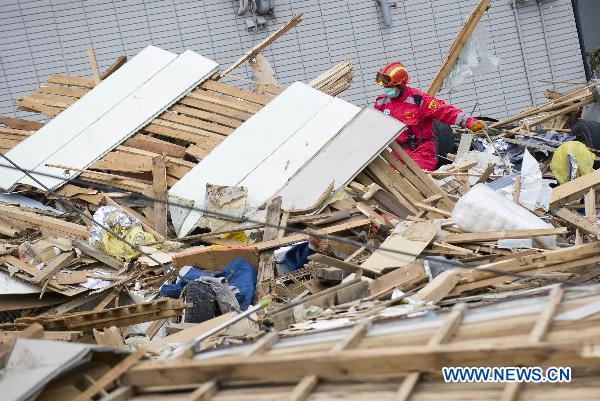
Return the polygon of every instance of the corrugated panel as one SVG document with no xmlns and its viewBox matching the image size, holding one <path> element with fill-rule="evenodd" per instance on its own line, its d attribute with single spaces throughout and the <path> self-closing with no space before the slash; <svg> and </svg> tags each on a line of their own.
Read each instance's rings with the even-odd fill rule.
<svg viewBox="0 0 600 401">
<path fill-rule="evenodd" d="M 276 20 L 269 20 L 267 32 L 246 33 L 244 19 L 235 15 L 235 3 L 218 0 L 74 0 L 70 1 L 22 0 L 5 0 L 0 3 L 3 27 L 0 37 L 0 86 L 7 86 L 0 93 L 0 113 L 14 114 L 13 101 L 46 79 L 50 73 L 91 74 L 85 51 L 90 46 L 94 47 L 101 68 L 105 68 L 121 53 L 131 57 L 151 43 L 176 52 L 190 48 L 224 65 L 236 60 L 242 52 L 265 37 L 294 13 L 305 12 L 303 23 L 281 38 L 265 54 L 284 85 L 295 79 L 309 80 L 340 60 L 349 59 L 353 64 L 356 77 L 351 89 L 341 97 L 360 105 L 371 104 L 379 90 L 373 83 L 374 72 L 388 60 L 402 60 L 410 70 L 413 84 L 423 90 L 428 85 L 462 24 L 476 3 L 476 0 L 406 0 L 398 2 L 392 11 L 393 27 L 383 26 L 380 7 L 376 1 L 352 0 L 277 0 L 276 5 Z M 554 0 L 542 2 L 550 55 L 546 51 L 546 41 L 542 31 L 540 9 L 536 2 L 519 4 L 518 9 L 524 43 L 519 42 L 514 15 L 509 2 L 495 1 L 481 23 L 489 33 L 491 50 L 501 58 L 501 71 L 470 79 L 455 93 L 440 92 L 440 97 L 470 111 L 474 104 L 496 117 L 502 117 L 520 107 L 531 105 L 531 97 L 537 103 L 545 101 L 542 91 L 549 85 L 531 81 L 532 94 L 527 84 L 523 51 L 527 53 L 528 68 L 533 80 L 550 78 L 552 73 L 562 81 L 584 81 L 584 74 L 570 0 Z M 235 74 L 252 80 L 250 69 L 243 65 Z M 560 91 L 569 86 L 555 85 Z"/>
</svg>

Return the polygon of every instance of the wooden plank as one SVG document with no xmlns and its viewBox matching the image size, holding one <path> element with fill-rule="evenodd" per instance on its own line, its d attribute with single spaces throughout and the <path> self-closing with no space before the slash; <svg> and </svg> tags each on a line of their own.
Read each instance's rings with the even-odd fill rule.
<svg viewBox="0 0 600 401">
<path fill-rule="evenodd" d="M 307 240 L 310 236 L 309 234 L 301 233 L 292 234 L 279 239 L 261 242 L 254 245 L 259 251 L 262 250 L 276 248 L 294 243 L 300 241 Z M 357 219 L 318 230 L 314 233 L 324 235 L 337 233 L 345 231 L 370 224 L 370 220 L 366 218 Z"/>
<path fill-rule="evenodd" d="M 545 337 L 564 295 L 564 289 L 560 286 L 555 286 L 551 291 L 548 302 L 536 321 L 535 324 L 528 337 L 527 342 L 533 344 L 539 344 Z M 511 383 L 507 383 L 503 390 L 500 401 L 516 401 L 522 388 L 523 382 L 513 382 Z"/>
<path fill-rule="evenodd" d="M 177 114 L 170 112 L 165 112 L 159 116 L 159 118 L 154 120 L 155 123 L 170 125 L 166 122 L 176 123 L 180 126 L 188 126 L 194 128 L 198 128 L 204 131 L 212 132 L 221 135 L 226 136 L 233 132 L 234 127 L 225 126 L 218 123 L 215 123 L 184 115 Z M 242 124 L 241 123 L 237 123 L 236 127 Z"/>
<path fill-rule="evenodd" d="M 259 260 L 256 289 L 255 302 L 259 301 L 270 292 L 270 288 L 265 288 L 267 282 L 268 282 L 275 277 L 274 267 L 272 261 L 273 251 L 269 250 L 264 250 L 259 253 Z M 277 239 L 277 235 L 279 230 L 279 224 L 281 217 L 281 213 L 282 197 L 277 197 L 270 200 L 267 205 L 265 228 L 263 232 L 263 241 L 268 241 Z"/>
<path fill-rule="evenodd" d="M 243 118 L 234 118 L 225 116 L 212 112 L 210 112 L 191 107 L 185 106 L 181 104 L 177 103 L 169 109 L 182 115 L 194 117 L 200 120 L 222 125 L 226 127 L 235 128 L 239 127 L 245 119 Z"/>
<path fill-rule="evenodd" d="M 463 48 L 486 10 L 488 9 L 490 2 L 489 0 L 481 0 L 473 11 L 453 42 L 442 64 L 438 70 L 427 90 L 427 93 L 434 96 L 442 86 L 444 80 L 455 64 Z"/>
<path fill-rule="evenodd" d="M 279 332 L 275 331 L 268 332 L 252 345 L 250 349 L 244 353 L 244 357 L 250 357 L 256 355 L 263 354 L 271 348 L 273 344 L 279 340 Z"/>
<path fill-rule="evenodd" d="M 585 211 L 586 218 L 591 222 L 595 224 L 596 222 L 596 192 L 594 188 L 591 188 L 584 197 Z"/>
<path fill-rule="evenodd" d="M 215 380 L 209 381 L 202 384 L 191 393 L 182 399 L 184 401 L 210 401 L 214 395 L 218 392 L 218 382 Z"/>
<path fill-rule="evenodd" d="M 47 81 L 48 83 L 65 85 L 74 86 L 78 86 L 91 89 L 94 88 L 95 84 L 94 80 L 89 78 L 72 76 L 62 75 L 58 74 L 50 75 Z"/>
<path fill-rule="evenodd" d="M 32 281 L 35 283 L 42 283 L 50 279 L 61 269 L 66 266 L 75 259 L 75 252 L 63 252 L 50 261 L 46 267 L 41 270 L 34 276 Z"/>
<path fill-rule="evenodd" d="M 318 253 L 316 253 L 309 256 L 308 259 L 315 262 L 342 269 L 345 273 L 347 275 L 358 272 L 362 270 L 365 276 L 372 277 L 377 277 L 381 274 L 376 271 L 353 263 L 344 261 L 325 255 Z"/>
<path fill-rule="evenodd" d="M 294 388 L 291 393 L 289 397 L 289 401 L 303 401 L 307 399 L 310 394 L 318 384 L 319 379 L 317 375 L 308 375 L 303 377 L 300 381 Z"/>
<path fill-rule="evenodd" d="M 113 382 L 117 379 L 143 358 L 146 352 L 146 348 L 142 346 L 114 366 L 96 381 L 95 383 L 74 399 L 74 401 L 88 401 L 90 400 L 99 393 L 104 390 Z"/>
<path fill-rule="evenodd" d="M 21 161 L 23 167 L 32 169 L 39 173 L 62 176 L 62 172 L 48 165 L 67 165 L 72 161 L 77 169 L 86 168 L 108 151 L 132 135 L 154 118 L 158 112 L 168 107 L 213 72 L 217 64 L 192 52 L 186 52 L 173 59 L 175 55 L 150 46 L 136 55 L 120 72 L 96 87 L 89 95 L 94 96 L 85 96 L 63 113 L 64 118 L 52 120 L 27 141 L 27 146 L 21 149 L 18 145 L 13 151 L 20 150 L 15 156 L 28 154 L 29 159 Z M 30 183 L 18 174 L 2 180 L 3 187 L 11 187 L 17 182 Z M 38 179 L 51 188 L 61 185 L 66 179 L 46 177 Z M 32 159 L 28 148 L 44 144 L 44 152 L 36 152 L 36 157 Z M 140 65 L 145 62 L 144 54 L 152 60 L 161 59 L 156 64 Z M 77 175 L 78 170 L 72 169 L 70 178 Z M 78 154 L 76 161 L 72 154 Z M 64 113 L 68 113 L 71 119 L 67 118 Z M 100 131 L 103 135 L 94 135 Z M 0 174 L 1 179 L 6 174 Z M 124 88 L 115 88 L 120 85 Z M 150 75 L 144 80 L 146 74 Z"/>
<path fill-rule="evenodd" d="M 245 62 L 249 60 L 259 53 L 272 43 L 291 29 L 301 22 L 302 13 L 300 13 L 295 15 L 287 22 L 282 26 L 266 38 L 250 49 L 246 52 L 237 60 L 222 72 L 219 74 L 221 78 L 222 77 L 228 74 L 233 70 Z"/>
<path fill-rule="evenodd" d="M 469 233 L 451 234 L 443 238 L 443 242 L 451 244 L 458 243 L 487 242 L 496 241 L 500 239 L 511 239 L 532 238 L 544 236 L 565 234 L 569 231 L 564 227 L 560 227 L 556 228 L 533 229 L 527 230 L 510 230 L 493 232 Z"/>
<path fill-rule="evenodd" d="M 99 71 L 98 65 L 95 54 L 93 48 L 88 48 L 87 51 L 88 60 L 90 64 L 94 81 L 96 85 L 100 83 L 101 79 Z"/>
<path fill-rule="evenodd" d="M 116 348 L 125 349 L 125 347 L 122 336 L 121 332 L 115 325 L 110 327 L 105 327 L 102 331 L 94 329 L 92 331 L 97 344 Z"/>
<path fill-rule="evenodd" d="M 369 284 L 370 296 L 372 298 L 376 298 L 396 288 L 398 288 L 404 292 L 408 291 L 417 285 L 428 280 L 428 276 L 424 269 L 423 260 L 415 260 L 407 265 L 391 271 L 383 275 Z"/>
<path fill-rule="evenodd" d="M 152 162 L 152 170 L 154 194 L 154 228 L 162 237 L 167 238 L 168 234 L 167 217 L 168 219 L 167 200 L 168 193 L 167 184 L 166 156 L 164 155 L 153 157 Z"/>
<path fill-rule="evenodd" d="M 433 336 L 429 340 L 427 345 L 435 346 L 448 343 L 457 330 L 464 316 L 464 313 L 466 309 L 466 304 L 457 304 L 445 319 L 440 327 L 435 332 Z M 416 385 L 420 378 L 420 372 L 412 372 L 404 379 L 395 396 L 395 401 L 408 401 L 416 386 Z"/>
<path fill-rule="evenodd" d="M 168 156 L 179 158 L 183 158 L 186 153 L 186 148 L 176 144 L 146 135 L 139 133 L 124 141 L 123 146 L 145 150 L 151 152 L 161 154 L 163 153 Z"/>
<path fill-rule="evenodd" d="M 127 59 L 127 57 L 123 55 L 118 57 L 117 58 L 100 76 L 100 79 L 103 80 L 107 78 L 111 75 L 122 66 L 126 63 Z"/>
<path fill-rule="evenodd" d="M 267 354 L 247 359 L 236 357 L 227 357 L 198 360 L 182 360 L 175 364 L 170 361 L 153 361 L 140 363 L 132 368 L 124 375 L 123 380 L 126 384 L 142 387 L 148 386 L 196 383 L 203 380 L 212 380 L 216 378 L 223 381 L 264 380 L 265 372 L 269 372 L 270 383 L 298 380 L 308 374 L 313 374 L 325 379 L 338 379 L 371 374 L 386 374 L 415 371 L 439 370 L 447 366 L 569 366 L 573 368 L 598 363 L 600 358 L 594 355 L 582 355 L 582 346 L 580 341 L 556 341 L 537 344 L 514 343 L 504 344 L 493 343 L 473 345 L 469 344 L 447 344 L 436 346 L 387 346 L 371 348 L 347 350 L 339 353 L 324 353 L 320 350 L 299 353 Z"/>
<path fill-rule="evenodd" d="M 30 131 L 35 131 L 39 129 L 45 125 L 40 122 L 21 119 L 7 116 L 0 116 L 0 124 L 4 124 L 7 127 L 15 129 Z"/>
<path fill-rule="evenodd" d="M 452 269 L 443 272 L 436 277 L 424 287 L 415 294 L 415 298 L 425 303 L 430 303 L 436 304 L 451 292 L 459 282 L 459 271 Z"/>
<path fill-rule="evenodd" d="M 72 235 L 78 238 L 87 238 L 89 234 L 86 226 L 68 222 L 61 219 L 43 215 L 25 210 L 17 207 L 0 205 L 0 213 L 5 217 L 22 223 L 30 227 L 35 227 L 40 229 L 44 232 L 62 236 Z"/>
<path fill-rule="evenodd" d="M 232 86 L 219 82 L 212 80 L 206 80 L 201 86 L 203 89 L 235 98 L 242 99 L 249 102 L 255 103 L 256 105 L 263 106 L 270 102 L 270 100 L 274 97 L 265 95 L 260 95 L 252 91 Z"/>
<path fill-rule="evenodd" d="M 248 261 L 251 265 L 257 267 L 259 263 L 259 254 L 257 250 L 254 246 L 244 246 L 240 243 L 238 248 L 229 247 L 227 248 L 210 248 L 202 247 L 186 249 L 172 256 L 172 265 L 177 268 L 185 266 L 198 266 L 205 270 L 216 272 L 220 270 L 229 263 L 238 257 L 242 257 Z"/>
<path fill-rule="evenodd" d="M 590 173 L 567 182 L 556 187 L 552 190 L 550 205 L 551 208 L 557 208 L 572 200 L 580 199 L 583 195 L 591 189 L 600 185 L 600 168 Z"/>
<path fill-rule="evenodd" d="M 580 214 L 566 208 L 562 208 L 558 210 L 553 212 L 554 215 L 562 220 L 568 225 L 583 232 L 583 233 L 594 236 L 596 238 L 600 238 L 600 226 L 589 220 Z"/>
<path fill-rule="evenodd" d="M 440 229 L 438 224 L 429 221 L 408 223 L 404 228 L 402 232 L 393 232 L 372 254 L 361 266 L 381 273 L 388 269 L 398 268 L 406 265 L 415 260 L 428 245 Z"/>
<path fill-rule="evenodd" d="M 91 245 L 86 241 L 81 240 L 77 240 L 72 244 L 83 253 L 97 260 L 106 265 L 111 267 L 116 270 L 121 270 L 124 264 L 117 259 L 99 250 Z"/>
<path fill-rule="evenodd" d="M 253 57 L 249 58 L 249 63 L 254 76 L 257 82 L 256 89 L 258 93 L 263 92 L 262 88 L 266 85 L 280 86 L 280 85 L 276 78 L 272 68 L 267 58 L 260 52 L 256 52 Z"/>
<path fill-rule="evenodd" d="M 399 144 L 394 141 L 389 144 L 389 146 L 401 159 L 407 166 L 410 170 L 431 192 L 431 193 L 426 196 L 436 195 L 440 195 L 443 197 L 440 201 L 440 205 L 437 206 L 451 211 L 454 206 L 454 202 L 442 190 L 431 177 L 422 170 L 406 153 Z"/>
</svg>

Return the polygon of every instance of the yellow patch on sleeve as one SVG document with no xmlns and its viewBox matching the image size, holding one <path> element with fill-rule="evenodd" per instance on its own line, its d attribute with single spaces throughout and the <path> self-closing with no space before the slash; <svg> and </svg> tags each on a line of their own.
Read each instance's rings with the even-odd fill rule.
<svg viewBox="0 0 600 401">
<path fill-rule="evenodd" d="M 433 99 L 429 102 L 428 107 L 428 108 L 435 111 L 439 106 L 439 102 L 437 100 Z"/>
</svg>

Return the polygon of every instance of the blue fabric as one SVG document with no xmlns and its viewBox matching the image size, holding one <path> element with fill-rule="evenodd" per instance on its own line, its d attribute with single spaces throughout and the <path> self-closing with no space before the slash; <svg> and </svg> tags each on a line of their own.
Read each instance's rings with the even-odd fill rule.
<svg viewBox="0 0 600 401">
<path fill-rule="evenodd" d="M 308 256 L 314 253 L 309 247 L 309 242 L 303 242 L 292 246 L 293 247 L 286 252 L 283 262 L 293 271 L 304 266 L 308 261 Z"/>
<path fill-rule="evenodd" d="M 232 261 L 219 272 L 212 273 L 213 277 L 225 277 L 229 285 L 240 289 L 235 295 L 239 303 L 242 310 L 246 310 L 253 300 L 256 286 L 257 273 L 254 267 L 242 257 L 238 257 Z M 179 298 L 183 289 L 187 284 L 196 280 L 202 276 L 212 275 L 208 272 L 199 268 L 193 267 L 182 277 L 174 284 L 166 283 L 160 288 L 160 293 L 161 297 Z"/>
</svg>

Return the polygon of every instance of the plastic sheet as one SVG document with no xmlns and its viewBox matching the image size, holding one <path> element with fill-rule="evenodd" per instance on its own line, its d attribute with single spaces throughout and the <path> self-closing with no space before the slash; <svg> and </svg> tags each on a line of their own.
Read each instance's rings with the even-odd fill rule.
<svg viewBox="0 0 600 401">
<path fill-rule="evenodd" d="M 549 185 L 550 180 L 546 180 L 542 179 L 542 173 L 538 162 L 526 149 L 524 152 L 521 170 L 520 174 L 521 178 L 521 187 L 519 193 L 519 204 L 532 211 L 539 207 L 548 212 L 551 193 L 551 189 Z M 508 200 L 512 200 L 514 188 L 514 181 L 516 176 L 512 178 L 513 183 L 498 190 L 503 193 Z"/>
<path fill-rule="evenodd" d="M 458 86 L 462 85 L 469 77 L 494 71 L 497 69 L 500 59 L 492 53 L 488 44 L 488 34 L 484 28 L 478 25 L 462 50 L 455 65 L 446 78 L 444 82 L 444 87 L 451 93 L 456 91 Z"/>
<path fill-rule="evenodd" d="M 95 221 L 99 221 L 103 225 L 108 227 L 117 234 L 120 238 L 117 238 L 96 224 L 92 226 L 88 240 L 91 245 L 104 252 L 121 260 L 129 261 L 138 257 L 140 254 L 120 239 L 121 238 L 132 244 L 139 246 L 156 241 L 152 234 L 143 231 L 141 222 L 137 219 L 124 213 L 115 207 L 109 206 L 102 206 L 93 215 Z"/>
<path fill-rule="evenodd" d="M 458 201 L 452 212 L 452 219 L 458 227 L 468 232 L 487 232 L 496 231 L 553 228 L 551 224 L 547 223 L 528 210 L 507 199 L 501 194 L 482 184 L 477 184 Z M 545 247 L 551 248 L 556 246 L 556 236 L 535 237 L 535 240 Z"/>
<path fill-rule="evenodd" d="M 571 141 L 560 145 L 554 154 L 550 165 L 550 169 L 560 184 L 564 183 L 578 177 L 589 173 L 593 171 L 593 165 L 595 160 L 595 156 L 583 143 L 576 141 Z M 576 166 L 575 172 L 571 169 Z M 568 160 L 571 155 L 571 161 Z"/>
</svg>

